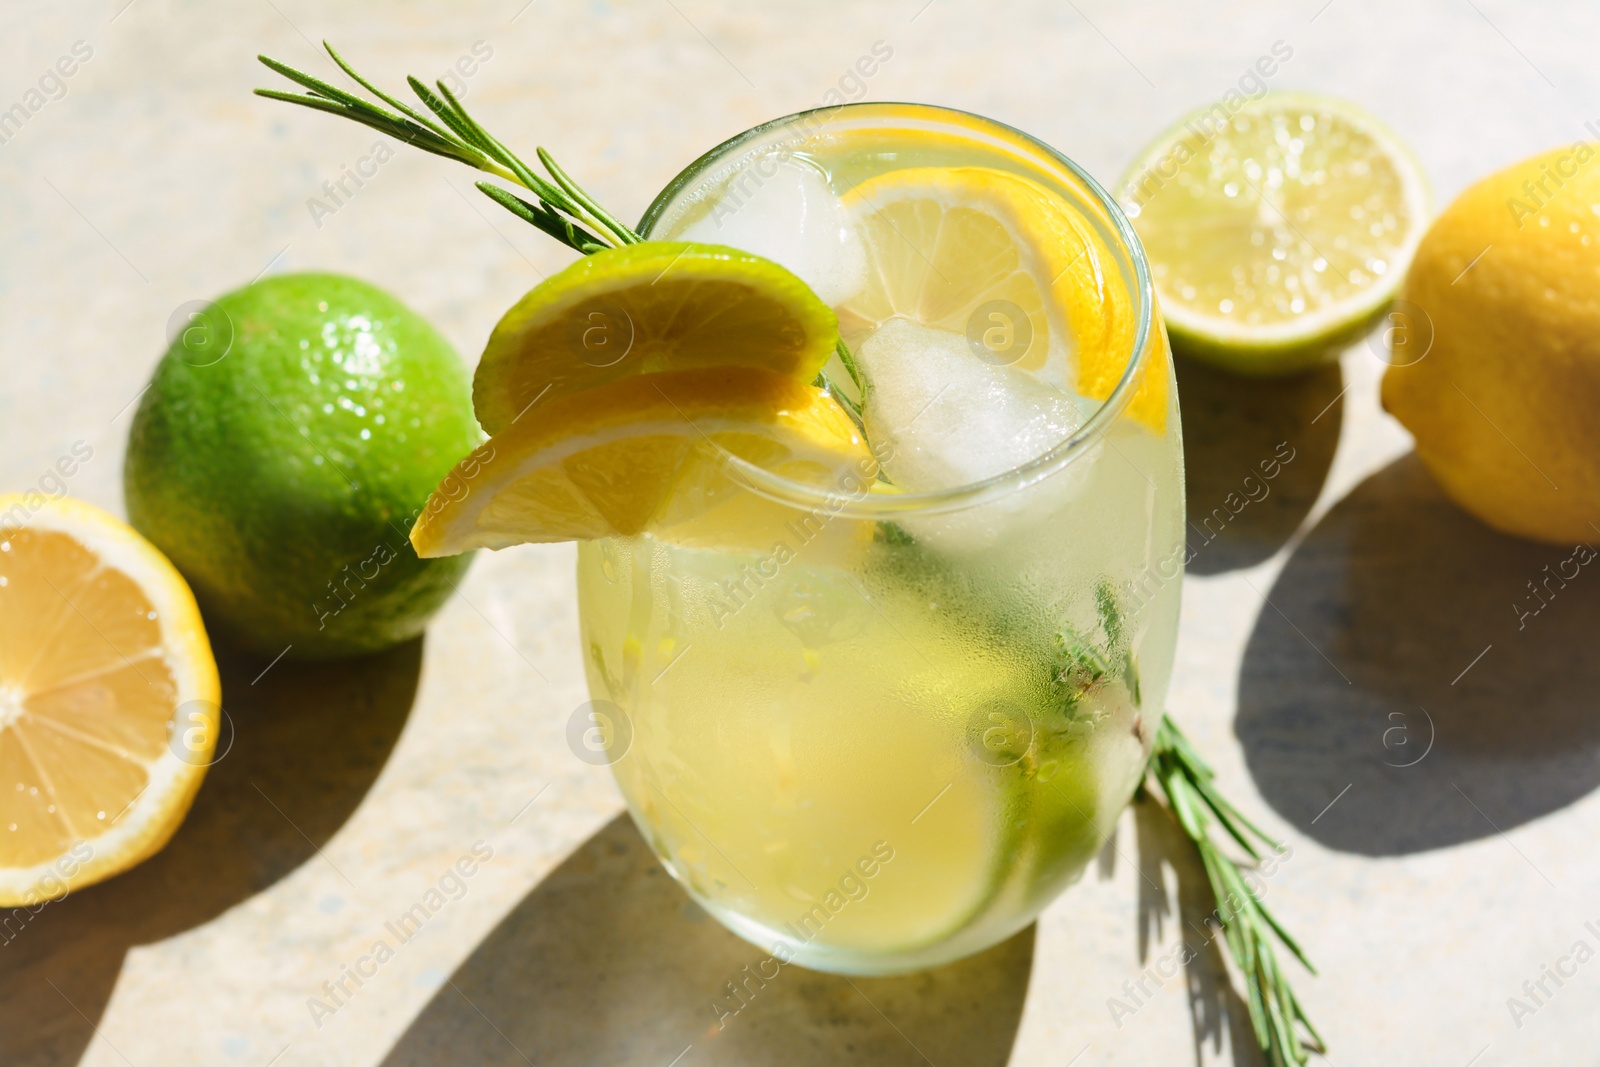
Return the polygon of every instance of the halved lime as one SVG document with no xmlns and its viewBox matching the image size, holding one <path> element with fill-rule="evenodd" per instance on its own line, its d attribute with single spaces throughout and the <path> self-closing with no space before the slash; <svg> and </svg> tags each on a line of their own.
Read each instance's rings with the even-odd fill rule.
<svg viewBox="0 0 1600 1067">
<path fill-rule="evenodd" d="M 1271 92 L 1232 111 L 1224 102 L 1194 113 L 1158 137 L 1123 177 L 1118 196 L 1144 243 L 1167 326 L 1178 351 L 1238 373 L 1264 375 L 1293 372 L 1330 359 L 1369 328 L 1391 301 L 1428 222 L 1430 197 L 1419 165 L 1394 134 L 1357 106 L 1327 96 Z"/>
<path fill-rule="evenodd" d="M 728 366 L 759 368 L 810 383 L 834 350 L 838 320 L 801 279 L 770 260 L 721 246 L 651 241 L 599 252 L 576 262 L 531 290 L 503 316 L 490 338 L 474 378 L 473 397 L 478 420 L 489 434 L 500 433 L 533 405 L 642 373 Z"/>
</svg>

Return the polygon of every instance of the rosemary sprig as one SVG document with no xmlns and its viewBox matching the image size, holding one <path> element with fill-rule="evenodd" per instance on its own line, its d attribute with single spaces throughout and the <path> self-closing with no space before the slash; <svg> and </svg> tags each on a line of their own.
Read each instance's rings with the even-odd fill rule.
<svg viewBox="0 0 1600 1067">
<path fill-rule="evenodd" d="M 1300 946 L 1243 880 L 1241 865 L 1230 858 L 1211 837 L 1215 823 L 1256 861 L 1261 858 L 1257 843 L 1281 852 L 1282 845 L 1248 819 L 1215 788 L 1213 771 L 1168 715 L 1163 717 L 1146 773 L 1161 790 L 1169 810 L 1200 855 L 1216 905 L 1216 913 L 1230 954 L 1245 980 L 1247 1005 L 1256 1039 L 1272 1067 L 1303 1067 L 1312 1052 L 1325 1053 L 1325 1043 L 1303 1010 L 1277 960 L 1272 943 L 1275 937 L 1312 975 L 1317 973 Z"/>
<path fill-rule="evenodd" d="M 476 121 L 441 80 L 432 89 L 415 76 L 407 76 L 408 86 L 434 119 L 381 89 L 356 71 L 326 40 L 322 44 L 331 58 L 349 78 L 387 108 L 265 55 L 257 56 L 262 64 L 308 91 L 304 94 L 257 88 L 255 94 L 343 117 L 386 133 L 418 148 L 512 182 L 536 195 L 533 202 L 491 182 L 477 181 L 475 186 L 498 205 L 579 253 L 587 254 L 642 241 L 643 237 L 604 208 L 565 171 L 544 147 L 536 147 L 537 157 L 550 179 L 543 178 Z M 836 399 L 865 437 L 861 406 L 821 372 L 816 382 Z M 862 397 L 866 386 L 843 340 L 837 342 L 837 354 Z"/>
<path fill-rule="evenodd" d="M 569 177 L 544 148 L 537 148 L 538 158 L 550 177 L 547 181 L 484 129 L 441 80 L 432 89 L 415 77 L 407 77 L 409 87 L 434 119 L 382 90 L 360 74 L 325 40 L 322 45 L 341 70 L 382 104 L 375 103 L 265 55 L 257 57 L 265 66 L 307 90 L 304 94 L 257 88 L 256 94 L 340 116 L 381 131 L 415 147 L 515 183 L 536 195 L 533 203 L 491 183 L 477 182 L 477 187 L 499 205 L 582 254 L 641 241 L 641 236 L 611 215 Z"/>
</svg>

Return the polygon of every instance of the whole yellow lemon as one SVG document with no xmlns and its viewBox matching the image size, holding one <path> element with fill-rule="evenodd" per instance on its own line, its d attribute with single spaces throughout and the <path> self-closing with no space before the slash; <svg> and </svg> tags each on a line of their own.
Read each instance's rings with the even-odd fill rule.
<svg viewBox="0 0 1600 1067">
<path fill-rule="evenodd" d="M 1518 163 L 1473 185 L 1451 204 L 1424 236 L 1391 319 L 1392 357 L 1382 383 L 1382 404 L 1414 435 L 1418 453 L 1448 496 L 1497 530 L 1560 544 L 1600 537 L 1600 147 L 1579 143 Z"/>
</svg>

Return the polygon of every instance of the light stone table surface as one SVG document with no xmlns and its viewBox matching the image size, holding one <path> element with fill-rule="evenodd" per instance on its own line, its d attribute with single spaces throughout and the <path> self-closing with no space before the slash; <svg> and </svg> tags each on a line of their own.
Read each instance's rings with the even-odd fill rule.
<svg viewBox="0 0 1600 1067">
<path fill-rule="evenodd" d="M 224 655 L 225 700 L 238 734 L 170 847 L 138 870 L 50 906 L 0 949 L 0 1065 L 677 1064 L 1177 1065 L 1257 1062 L 1213 948 L 1181 971 L 1166 964 L 1206 911 L 1198 869 L 1160 817 L 1131 809 L 1098 865 L 1021 936 L 974 959 L 925 975 L 853 982 L 791 969 L 720 1030 L 710 1005 L 740 968 L 763 957 L 698 911 L 655 863 L 626 818 L 608 772 L 573 759 L 563 728 L 585 695 L 577 640 L 570 545 L 485 553 L 423 640 L 364 662 L 272 668 Z M 172 310 L 272 271 L 331 268 L 375 280 L 433 319 L 471 362 L 500 312 L 570 254 L 480 199 L 465 168 L 402 150 L 334 214 L 315 218 L 308 201 L 374 149 L 375 133 L 252 98 L 260 50 L 327 75 L 310 42 L 326 36 L 381 79 L 442 74 L 479 42 L 493 54 L 465 84 L 471 105 L 515 146 L 547 145 L 627 217 L 703 149 L 761 120 L 819 104 L 876 41 L 894 52 L 862 90 L 869 100 L 921 100 L 982 112 L 1038 135 L 1107 180 L 1178 114 L 1224 94 L 1277 41 L 1293 50 L 1270 84 L 1337 92 L 1376 110 L 1415 148 L 1442 202 L 1495 166 L 1580 137 L 1600 112 L 1599 13 L 1592 2 L 1290 0 L 1280 3 L 926 2 L 736 5 L 687 0 L 315 4 L 305 0 L 7 0 L 0 10 L 0 108 L 10 108 L 78 41 L 93 56 L 0 147 L 0 487 L 28 489 L 78 440 L 94 449 L 69 491 L 120 513 L 120 466 L 131 406 L 160 353 Z M 1519 631 L 1513 603 L 1570 549 L 1517 543 L 1489 533 L 1444 503 L 1375 399 L 1382 364 L 1359 345 L 1335 368 L 1294 381 L 1251 385 L 1180 367 L 1192 518 L 1207 516 L 1283 441 L 1295 454 L 1270 491 L 1200 549 L 1187 582 L 1172 707 L 1219 769 L 1225 789 L 1294 846 L 1267 891 L 1322 970 L 1296 984 L 1340 1065 L 1569 1065 L 1600 1059 L 1600 964 L 1584 964 L 1516 1019 L 1507 1001 L 1583 942 L 1600 949 L 1600 717 L 1594 713 L 1600 590 L 1583 577 Z M 493 852 L 454 899 L 330 1017 L 307 1005 L 474 847 Z"/>
</svg>

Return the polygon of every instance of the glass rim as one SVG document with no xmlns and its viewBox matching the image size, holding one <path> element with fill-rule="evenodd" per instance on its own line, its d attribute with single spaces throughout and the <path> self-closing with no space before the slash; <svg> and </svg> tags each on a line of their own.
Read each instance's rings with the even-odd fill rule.
<svg viewBox="0 0 1600 1067">
<path fill-rule="evenodd" d="M 1051 163 L 1066 168 L 1105 212 L 1133 268 L 1137 315 L 1132 349 L 1115 387 L 1095 411 L 1076 431 L 1030 461 L 974 482 L 934 491 L 878 493 L 825 488 L 789 479 L 730 454 L 725 457 L 740 479 L 761 496 L 804 510 L 821 510 L 836 516 L 877 520 L 912 513 L 938 513 L 962 509 L 1006 496 L 1052 476 L 1093 449 L 1128 406 L 1149 361 L 1155 321 L 1155 300 L 1147 258 L 1130 221 L 1113 196 L 1081 166 L 1044 142 L 1005 123 L 959 109 L 919 103 L 862 101 L 814 108 L 769 120 L 723 141 L 691 162 L 659 192 L 642 216 L 637 232 L 647 236 L 671 203 L 710 168 L 761 136 L 812 117 L 882 109 L 910 110 L 936 121 L 957 117 L 1010 134 Z"/>
</svg>

